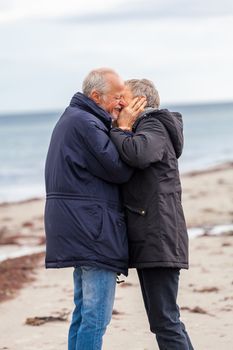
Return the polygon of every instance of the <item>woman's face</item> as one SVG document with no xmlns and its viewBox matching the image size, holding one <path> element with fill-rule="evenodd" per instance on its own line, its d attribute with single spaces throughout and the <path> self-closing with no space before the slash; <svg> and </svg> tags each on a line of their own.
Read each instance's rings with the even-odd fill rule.
<svg viewBox="0 0 233 350">
<path fill-rule="evenodd" d="M 123 97 L 125 102 L 125 105 L 128 106 L 131 101 L 132 101 L 134 97 L 129 87 L 126 86 L 123 93 Z"/>
</svg>

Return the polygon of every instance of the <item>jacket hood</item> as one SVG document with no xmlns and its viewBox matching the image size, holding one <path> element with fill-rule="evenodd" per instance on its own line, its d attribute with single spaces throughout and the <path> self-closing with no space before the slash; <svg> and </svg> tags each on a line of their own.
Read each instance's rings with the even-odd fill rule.
<svg viewBox="0 0 233 350">
<path fill-rule="evenodd" d="M 169 110 L 165 109 L 157 110 L 159 109 L 153 109 L 151 108 L 147 110 L 143 114 L 138 120 L 142 118 L 150 116 L 155 118 L 159 120 L 163 125 L 166 129 L 170 137 L 170 139 L 173 145 L 176 155 L 177 159 L 181 156 L 183 148 L 183 141 L 184 143 L 183 134 L 183 125 L 182 116 L 180 113 L 176 112 L 170 112 Z"/>
<path fill-rule="evenodd" d="M 91 99 L 85 95 L 79 92 L 72 97 L 70 104 L 71 107 L 78 107 L 83 110 L 92 114 L 93 114 L 99 119 L 109 128 L 111 127 L 112 120 L 111 115 L 98 105 Z"/>
</svg>

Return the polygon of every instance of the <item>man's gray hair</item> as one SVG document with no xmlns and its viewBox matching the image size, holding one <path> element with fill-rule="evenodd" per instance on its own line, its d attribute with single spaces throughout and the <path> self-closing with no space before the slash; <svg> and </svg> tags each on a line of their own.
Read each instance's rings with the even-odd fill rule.
<svg viewBox="0 0 233 350">
<path fill-rule="evenodd" d="M 145 96 L 147 100 L 147 104 L 146 107 L 159 108 L 160 104 L 160 99 L 159 94 L 157 90 L 152 81 L 151 81 L 147 79 L 131 79 L 126 81 L 125 80 L 125 85 L 129 88 L 132 93 L 133 97 L 141 96 Z"/>
<path fill-rule="evenodd" d="M 106 78 L 110 74 L 118 76 L 118 74 L 113 70 L 109 68 L 99 68 L 91 71 L 86 77 L 83 82 L 82 87 L 83 94 L 89 97 L 90 97 L 91 94 L 93 90 L 95 90 L 101 93 L 105 94 L 108 90 L 110 88 L 109 83 Z"/>
</svg>

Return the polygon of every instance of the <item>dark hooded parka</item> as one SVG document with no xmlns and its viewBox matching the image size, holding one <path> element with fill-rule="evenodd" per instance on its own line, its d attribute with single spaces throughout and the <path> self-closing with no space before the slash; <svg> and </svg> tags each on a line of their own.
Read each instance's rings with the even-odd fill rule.
<svg viewBox="0 0 233 350">
<path fill-rule="evenodd" d="M 140 116 L 133 125 L 132 133 L 126 132 L 118 128 L 112 128 L 111 137 L 124 161 L 132 167 L 136 168 L 134 174 L 127 183 L 122 186 L 127 222 L 129 245 L 129 266 L 138 268 L 153 267 L 167 267 L 188 268 L 188 236 L 181 201 L 181 186 L 178 168 L 178 159 L 182 152 L 183 143 L 182 118 L 179 113 L 174 113 L 164 110 L 149 109 Z"/>
<path fill-rule="evenodd" d="M 45 171 L 46 189 L 47 194 L 45 212 L 46 250 L 46 268 L 53 268 L 88 265 L 100 267 L 127 274 L 128 262 L 128 247 L 124 214 L 120 198 L 119 185 L 129 180 L 133 170 L 122 161 L 115 146 L 108 135 L 111 127 L 111 119 L 110 115 L 90 99 L 81 93 L 77 93 L 72 99 L 70 105 L 65 111 L 54 128 L 47 156 Z"/>
</svg>

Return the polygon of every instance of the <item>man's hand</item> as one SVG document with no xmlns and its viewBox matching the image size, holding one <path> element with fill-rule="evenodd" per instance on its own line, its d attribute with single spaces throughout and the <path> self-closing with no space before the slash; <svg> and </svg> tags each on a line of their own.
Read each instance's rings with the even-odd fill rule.
<svg viewBox="0 0 233 350">
<path fill-rule="evenodd" d="M 145 107 L 147 103 L 147 101 L 145 97 L 136 97 L 130 102 L 128 106 L 124 107 L 120 113 L 118 118 L 116 122 L 118 127 L 124 130 L 132 130 L 132 126 L 139 115 L 143 112 Z"/>
</svg>

